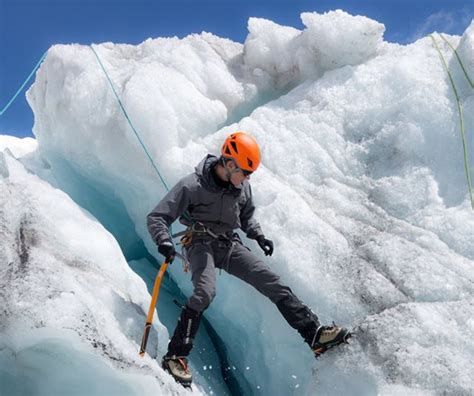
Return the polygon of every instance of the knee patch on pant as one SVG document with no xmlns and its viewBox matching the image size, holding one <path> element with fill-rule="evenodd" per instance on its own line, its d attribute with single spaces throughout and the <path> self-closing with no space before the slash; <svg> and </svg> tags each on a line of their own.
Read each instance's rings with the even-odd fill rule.
<svg viewBox="0 0 474 396">
<path fill-rule="evenodd" d="M 207 309 L 207 308 L 211 303 L 216 295 L 215 289 L 211 290 L 201 290 L 195 291 L 193 295 L 190 298 L 187 305 L 193 310 L 197 312 L 202 312 Z"/>
</svg>

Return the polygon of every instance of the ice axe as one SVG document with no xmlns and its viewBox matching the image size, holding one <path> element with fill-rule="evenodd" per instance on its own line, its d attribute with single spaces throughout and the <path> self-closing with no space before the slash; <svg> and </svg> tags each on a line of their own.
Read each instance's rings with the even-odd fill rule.
<svg viewBox="0 0 474 396">
<path fill-rule="evenodd" d="M 148 339 L 149 333 L 151 329 L 154 313 L 156 305 L 158 299 L 159 291 L 162 279 L 166 271 L 168 266 L 172 261 L 174 257 L 170 261 L 166 260 L 163 262 L 159 270 L 155 279 L 151 301 L 148 313 L 141 344 L 139 354 L 142 358 L 144 356 Z M 180 257 L 182 259 L 186 260 L 180 253 L 176 252 L 176 256 Z"/>
<path fill-rule="evenodd" d="M 145 352 L 149 334 L 152 324 L 155 309 L 158 298 L 159 292 L 160 287 L 162 279 L 167 269 L 169 263 L 166 259 L 162 264 L 159 270 L 155 279 L 153 290 L 152 297 L 148 313 L 141 344 L 139 354 L 142 358 L 145 354 Z"/>
</svg>

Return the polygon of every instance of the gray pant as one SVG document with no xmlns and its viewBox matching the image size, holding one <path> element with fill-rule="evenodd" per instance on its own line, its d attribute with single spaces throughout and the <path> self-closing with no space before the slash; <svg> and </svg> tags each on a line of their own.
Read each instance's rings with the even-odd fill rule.
<svg viewBox="0 0 474 396">
<path fill-rule="evenodd" d="M 202 312 L 209 306 L 216 294 L 216 268 L 221 268 L 230 274 L 239 278 L 251 285 L 275 304 L 289 324 L 298 331 L 306 339 L 313 335 L 313 329 L 319 325 L 318 317 L 295 296 L 290 288 L 282 284 L 279 277 L 262 261 L 258 258 L 246 247 L 239 242 L 233 241 L 233 248 L 228 241 L 210 240 L 198 241 L 193 242 L 187 252 L 190 260 L 194 290 L 193 294 L 187 302 L 187 306 L 197 312 Z"/>
</svg>

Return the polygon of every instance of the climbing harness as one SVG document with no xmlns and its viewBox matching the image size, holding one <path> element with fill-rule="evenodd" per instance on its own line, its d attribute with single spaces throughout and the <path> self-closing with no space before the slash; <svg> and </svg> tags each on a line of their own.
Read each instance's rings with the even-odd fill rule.
<svg viewBox="0 0 474 396">
<path fill-rule="evenodd" d="M 229 245 L 229 249 L 223 262 L 222 266 L 227 267 L 229 260 L 234 248 L 236 242 L 228 234 L 224 233 L 218 234 L 213 231 L 208 227 L 207 227 L 201 222 L 196 221 L 185 230 L 172 235 L 172 239 L 173 238 L 181 237 L 179 243 L 182 247 L 182 255 L 187 263 L 187 265 L 185 268 L 185 272 L 189 271 L 189 258 L 187 252 L 188 249 L 191 245 L 195 237 L 204 236 L 208 236 L 212 238 L 207 243 L 214 241 L 219 241 L 225 243 Z"/>
</svg>

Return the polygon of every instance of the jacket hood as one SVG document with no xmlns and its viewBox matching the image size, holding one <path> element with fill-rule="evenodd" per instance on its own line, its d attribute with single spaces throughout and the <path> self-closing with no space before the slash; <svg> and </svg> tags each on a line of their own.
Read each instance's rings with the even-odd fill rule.
<svg viewBox="0 0 474 396">
<path fill-rule="evenodd" d="M 230 185 L 229 189 L 219 186 L 216 182 L 212 174 L 212 168 L 216 165 L 219 160 L 219 158 L 209 153 L 207 156 L 203 158 L 199 164 L 195 168 L 195 172 L 204 187 L 209 190 L 217 192 L 225 189 L 237 195 L 242 191 L 242 185 L 237 187 Z"/>
</svg>

